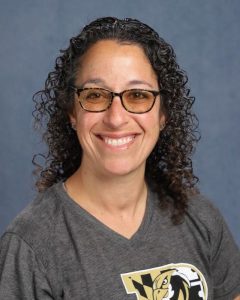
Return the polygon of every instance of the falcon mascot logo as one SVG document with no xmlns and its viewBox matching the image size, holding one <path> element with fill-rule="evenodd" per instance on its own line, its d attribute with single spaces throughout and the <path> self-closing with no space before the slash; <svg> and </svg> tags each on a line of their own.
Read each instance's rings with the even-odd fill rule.
<svg viewBox="0 0 240 300">
<path fill-rule="evenodd" d="M 121 277 L 126 290 L 127 294 L 136 294 L 137 300 L 207 300 L 208 294 L 206 280 L 200 271 L 194 265 L 179 263 L 181 264 L 171 264 L 156 268 L 121 274 Z"/>
</svg>

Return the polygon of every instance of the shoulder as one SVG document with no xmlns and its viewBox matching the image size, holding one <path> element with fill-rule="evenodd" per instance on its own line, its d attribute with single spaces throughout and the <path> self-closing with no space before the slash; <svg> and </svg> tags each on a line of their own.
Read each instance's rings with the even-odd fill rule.
<svg viewBox="0 0 240 300">
<path fill-rule="evenodd" d="M 45 298 L 46 294 L 50 295 L 51 289 L 49 282 L 54 277 L 49 275 L 50 270 L 54 270 L 55 264 L 53 259 L 54 253 L 51 242 L 54 240 L 54 234 L 59 212 L 61 209 L 61 202 L 55 191 L 56 187 L 54 185 L 45 192 L 38 195 L 12 222 L 8 227 L 0 240 L 0 279 L 1 277 L 0 298 L 4 294 L 8 299 L 13 297 L 17 299 L 34 298 L 38 294 L 37 298 Z M 57 274 L 60 272 L 54 272 Z"/>
<path fill-rule="evenodd" d="M 39 193 L 35 199 L 21 212 L 17 216 L 10 224 L 7 228 L 5 233 L 11 236 L 15 236 L 21 239 L 31 247 L 35 248 L 39 246 L 49 239 L 53 233 L 55 225 L 59 217 L 62 205 L 62 202 L 60 198 L 57 193 L 57 191 L 59 188 L 59 183 L 47 189 L 44 193 Z"/>
<path fill-rule="evenodd" d="M 199 241 L 198 246 L 198 250 L 203 248 L 203 252 L 208 254 L 210 264 L 209 265 L 212 275 L 214 286 L 214 294 L 216 298 L 223 299 L 233 299 L 239 290 L 240 274 L 240 254 L 239 249 L 232 236 L 222 215 L 216 207 L 203 195 L 199 194 L 190 199 L 189 204 L 188 211 L 186 215 L 186 222 L 188 227 L 193 234 L 194 239 Z"/>
<path fill-rule="evenodd" d="M 198 194 L 189 198 L 189 202 L 188 209 L 186 215 L 186 222 L 191 229 L 195 230 L 196 234 L 201 235 L 209 244 L 213 250 L 218 251 L 220 246 L 221 245 L 225 245 L 226 248 L 228 244 L 235 244 L 231 233 L 222 215 L 217 207 L 213 204 L 214 203 L 202 194 Z"/>
<path fill-rule="evenodd" d="M 202 194 L 196 194 L 196 195 L 189 197 L 189 200 L 187 214 L 191 217 L 202 222 L 207 226 L 210 227 L 215 225 L 213 224 L 224 222 L 223 216 L 222 215 L 219 210 L 213 203 L 211 200 Z"/>
</svg>

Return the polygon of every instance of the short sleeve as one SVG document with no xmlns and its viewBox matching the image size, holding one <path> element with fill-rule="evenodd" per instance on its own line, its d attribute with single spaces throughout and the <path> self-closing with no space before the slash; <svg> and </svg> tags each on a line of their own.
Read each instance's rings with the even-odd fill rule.
<svg viewBox="0 0 240 300">
<path fill-rule="evenodd" d="M 32 300 L 36 299 L 47 300 L 54 299 L 51 295 L 51 289 L 47 279 L 44 273 L 40 268 L 33 251 L 22 239 L 15 234 L 9 233 L 5 233 L 0 241 L 0 299 L 17 300 L 17 299 Z"/>
<path fill-rule="evenodd" d="M 217 212 L 215 215 L 215 228 L 213 232 L 212 241 L 212 262 L 211 260 L 212 268 L 212 275 L 214 286 L 214 299 L 219 299 L 223 300 L 229 299 L 233 299 L 240 294 L 240 252 L 238 247 L 235 243 L 231 234 L 222 216 Z"/>
</svg>

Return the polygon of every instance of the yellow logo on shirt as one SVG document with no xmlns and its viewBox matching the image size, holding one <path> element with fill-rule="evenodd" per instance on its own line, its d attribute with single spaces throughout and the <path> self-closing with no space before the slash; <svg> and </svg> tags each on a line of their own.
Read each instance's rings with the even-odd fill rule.
<svg viewBox="0 0 240 300">
<path fill-rule="evenodd" d="M 121 277 L 126 290 L 127 294 L 136 294 L 137 300 L 188 300 L 192 299 L 197 300 L 207 300 L 208 292 L 206 281 L 201 272 L 194 266 L 190 264 L 178 263 L 180 264 L 169 264 L 161 267 L 121 274 Z"/>
</svg>

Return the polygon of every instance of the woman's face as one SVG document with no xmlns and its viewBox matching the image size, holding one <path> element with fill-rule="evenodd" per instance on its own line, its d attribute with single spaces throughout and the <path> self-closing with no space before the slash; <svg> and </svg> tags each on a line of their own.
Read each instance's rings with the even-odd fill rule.
<svg viewBox="0 0 240 300">
<path fill-rule="evenodd" d="M 160 130 L 160 126 L 166 121 L 160 103 L 160 96 L 158 96 L 152 110 L 146 113 L 140 114 L 136 114 L 127 112 L 122 105 L 119 97 L 115 96 L 110 108 L 103 112 L 94 113 L 83 110 L 77 100 L 77 94 L 75 98 L 74 110 L 70 117 L 72 123 L 76 124 L 77 135 L 83 151 L 81 167 L 82 171 L 89 172 L 93 172 L 99 175 L 125 175 L 134 172 L 144 175 L 146 160 L 157 142 Z M 82 56 L 75 84 L 77 87 L 88 88 L 96 87 L 103 88 L 116 92 L 121 92 L 128 89 L 133 89 L 137 88 L 151 90 L 159 90 L 156 74 L 153 69 L 141 47 L 134 45 L 121 44 L 115 41 L 105 40 L 96 43 Z"/>
</svg>

